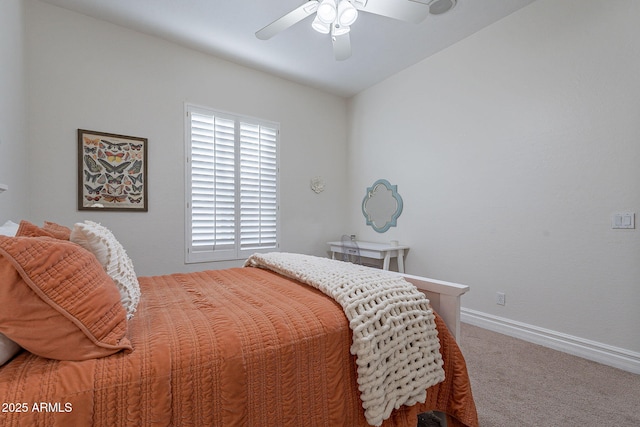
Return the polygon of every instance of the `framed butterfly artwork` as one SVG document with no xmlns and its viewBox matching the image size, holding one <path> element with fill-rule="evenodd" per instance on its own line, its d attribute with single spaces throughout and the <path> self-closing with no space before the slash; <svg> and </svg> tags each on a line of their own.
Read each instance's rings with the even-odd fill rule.
<svg viewBox="0 0 640 427">
<path fill-rule="evenodd" d="M 78 129 L 78 210 L 148 211 L 147 139 L 135 137 Z"/>
</svg>

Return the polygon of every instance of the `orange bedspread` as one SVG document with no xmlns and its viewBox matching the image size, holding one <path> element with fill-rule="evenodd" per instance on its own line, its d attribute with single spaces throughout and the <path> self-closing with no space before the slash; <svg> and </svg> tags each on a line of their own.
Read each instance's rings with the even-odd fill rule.
<svg viewBox="0 0 640 427">
<path fill-rule="evenodd" d="M 78 362 L 48 360 L 23 352 L 0 369 L 0 426 L 274 426 L 341 426 L 350 427 L 367 426 L 358 395 L 354 359 L 350 354 L 351 334 L 344 314 L 338 304 L 319 291 L 266 270 L 250 267 L 140 278 L 142 297 L 136 315 L 129 323 L 129 334 L 134 350 L 131 354 L 119 353 L 105 358 Z M 457 345 L 438 316 L 438 327 L 447 379 L 429 390 L 426 403 L 396 410 L 383 426 L 416 426 L 418 412 L 434 409 L 451 414 L 450 425 L 477 426 L 477 417 L 464 361 Z"/>
</svg>

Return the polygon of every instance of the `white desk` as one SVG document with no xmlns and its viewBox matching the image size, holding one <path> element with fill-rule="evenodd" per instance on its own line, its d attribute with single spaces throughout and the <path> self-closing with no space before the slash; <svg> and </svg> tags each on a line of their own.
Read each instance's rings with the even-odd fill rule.
<svg viewBox="0 0 640 427">
<path fill-rule="evenodd" d="M 404 273 L 404 259 L 405 251 L 409 249 L 409 246 L 403 245 L 392 245 L 388 243 L 380 243 L 356 241 L 359 251 L 361 257 L 383 260 L 383 270 L 389 270 L 390 258 L 397 258 L 398 270 L 400 273 Z M 352 254 L 353 246 L 349 246 L 349 242 L 335 241 L 327 243 L 330 245 L 332 255 L 332 259 L 335 259 L 335 253 L 348 253 Z"/>
</svg>

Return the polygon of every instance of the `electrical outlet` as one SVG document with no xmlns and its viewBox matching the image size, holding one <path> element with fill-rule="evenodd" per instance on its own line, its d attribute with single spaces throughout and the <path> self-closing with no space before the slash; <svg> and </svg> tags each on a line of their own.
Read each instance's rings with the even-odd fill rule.
<svg viewBox="0 0 640 427">
<path fill-rule="evenodd" d="M 506 298 L 505 293 L 501 292 L 497 292 L 496 297 L 496 304 L 504 306 L 505 304 L 505 300 Z"/>
<path fill-rule="evenodd" d="M 626 212 L 624 213 L 617 213 L 613 214 L 612 219 L 612 224 L 611 229 L 635 229 L 635 212 Z"/>
</svg>

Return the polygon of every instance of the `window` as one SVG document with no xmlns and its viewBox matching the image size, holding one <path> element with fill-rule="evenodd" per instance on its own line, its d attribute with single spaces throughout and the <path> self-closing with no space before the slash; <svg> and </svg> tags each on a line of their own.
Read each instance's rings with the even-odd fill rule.
<svg viewBox="0 0 640 427">
<path fill-rule="evenodd" d="M 278 150 L 279 124 L 220 112 L 190 105 L 186 105 L 186 143 L 187 159 L 186 176 L 187 190 L 186 263 L 222 260 L 243 259 L 255 252 L 277 250 L 279 243 Z"/>
</svg>

